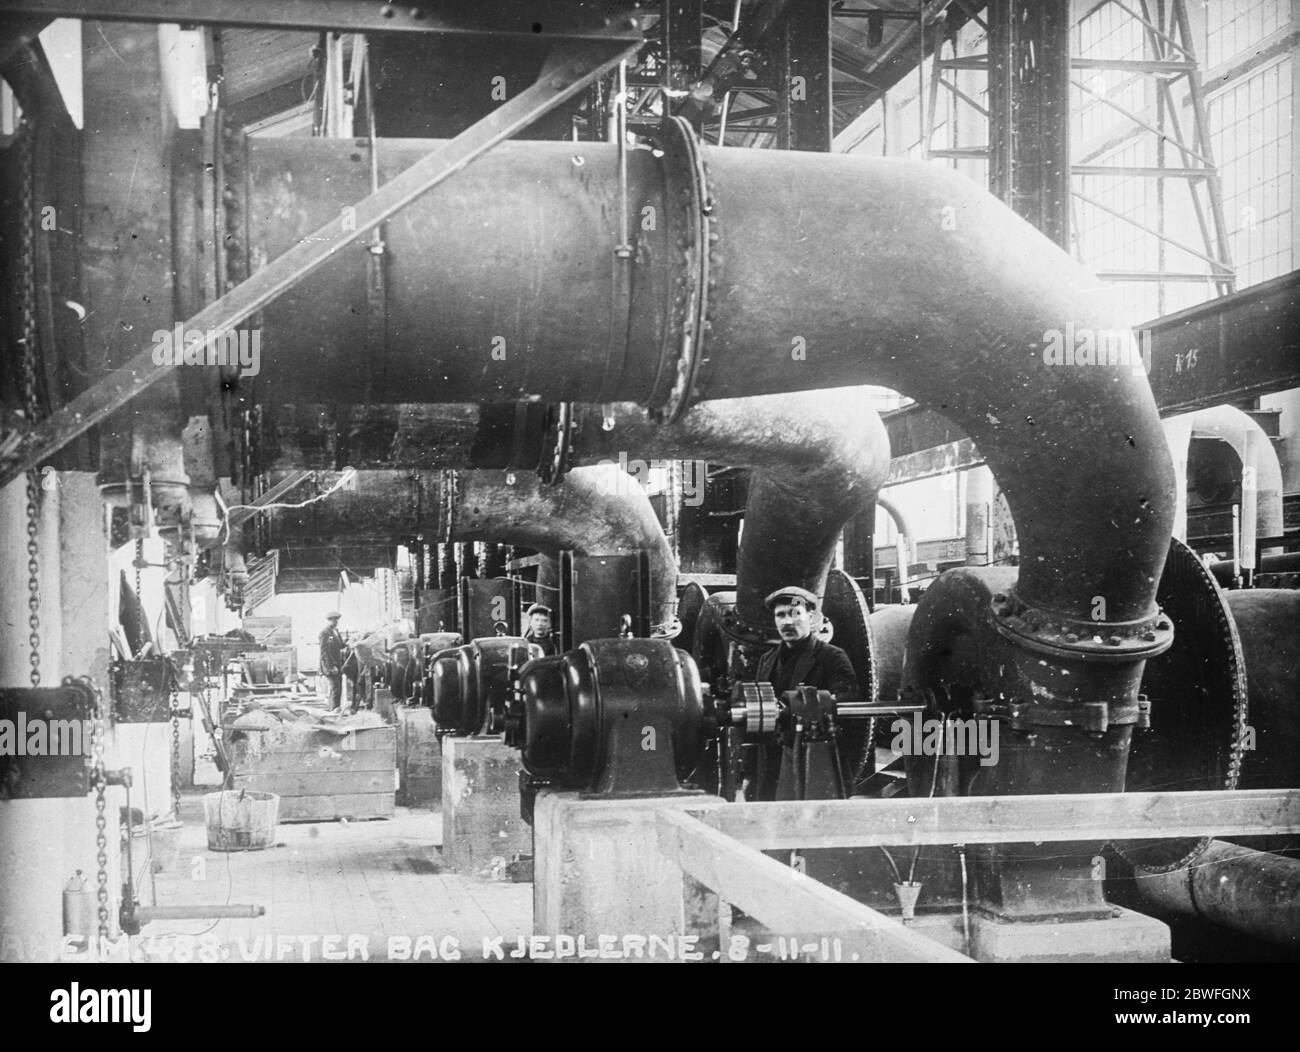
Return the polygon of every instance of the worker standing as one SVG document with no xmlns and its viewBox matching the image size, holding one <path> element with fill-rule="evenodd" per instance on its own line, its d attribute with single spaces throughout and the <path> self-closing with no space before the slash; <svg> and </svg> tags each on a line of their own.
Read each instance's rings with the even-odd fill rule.
<svg viewBox="0 0 1300 1052">
<path fill-rule="evenodd" d="M 777 698 L 801 685 L 828 691 L 840 702 L 859 699 L 859 684 L 850 659 L 844 650 L 818 638 L 814 631 L 821 621 L 818 597 L 804 588 L 792 586 L 776 590 L 765 598 L 765 604 L 772 612 L 781 643 L 760 657 L 755 677 L 758 682 L 770 682 Z M 774 800 L 780 771 L 781 747 L 778 742 L 766 746 L 765 762 L 756 786 L 758 800 Z"/>
<path fill-rule="evenodd" d="M 319 661 L 320 673 L 328 679 L 330 686 L 330 711 L 341 710 L 344 649 L 344 639 L 338 628 L 342 613 L 332 610 L 326 614 L 327 627 L 322 630 L 319 637 L 320 656 Z"/>
</svg>

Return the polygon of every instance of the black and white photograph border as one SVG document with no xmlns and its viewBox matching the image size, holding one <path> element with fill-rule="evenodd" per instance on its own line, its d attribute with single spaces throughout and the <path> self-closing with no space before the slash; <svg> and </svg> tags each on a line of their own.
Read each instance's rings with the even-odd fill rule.
<svg viewBox="0 0 1300 1052">
<path fill-rule="evenodd" d="M 1296 268 L 1300 0 L 413 0 L 6 0 L 0 9 L 0 681 L 0 962 L 48 964 L 310 962 L 1084 963 L 1270 965 L 1300 961 L 1300 272 Z M 1249 1023 L 1248 980 L 1214 984 L 1108 982 L 1107 1022 Z M 149 1025 L 150 1006 L 82 982 L 51 994 L 50 1021 Z"/>
</svg>

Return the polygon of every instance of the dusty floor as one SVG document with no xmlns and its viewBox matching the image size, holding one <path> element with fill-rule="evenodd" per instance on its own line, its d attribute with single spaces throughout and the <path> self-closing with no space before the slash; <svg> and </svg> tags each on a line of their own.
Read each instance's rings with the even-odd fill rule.
<svg viewBox="0 0 1300 1052">
<path fill-rule="evenodd" d="M 532 885 L 484 881 L 446 872 L 441 861 L 441 815 L 433 810 L 398 807 L 392 820 L 279 824 L 274 846 L 260 851 L 226 853 L 208 850 L 200 792 L 183 798 L 181 828 L 152 835 L 157 872 L 150 876 L 141 838 L 135 839 L 136 869 L 142 873 L 139 901 L 165 907 L 250 903 L 266 907 L 263 917 L 217 920 L 156 920 L 145 927 L 141 935 L 142 956 L 156 960 L 261 961 L 496 959 L 498 948 L 507 960 L 518 936 L 532 932 Z"/>
</svg>

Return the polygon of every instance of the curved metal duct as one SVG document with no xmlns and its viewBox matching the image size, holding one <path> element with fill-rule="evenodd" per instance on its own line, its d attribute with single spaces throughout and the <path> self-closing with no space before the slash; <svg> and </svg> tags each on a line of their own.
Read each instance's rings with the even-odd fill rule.
<svg viewBox="0 0 1300 1052">
<path fill-rule="evenodd" d="M 912 556 L 919 552 L 914 535 L 906 519 L 899 508 L 889 499 L 881 494 L 877 494 L 876 503 L 879 508 L 887 513 L 894 522 L 897 532 L 895 547 L 897 564 L 897 576 L 901 602 L 905 604 L 909 601 L 907 587 Z"/>
<path fill-rule="evenodd" d="M 593 143 L 505 143 L 406 208 L 386 229 L 390 257 L 387 356 L 378 370 L 365 354 L 366 274 L 363 254 L 332 260 L 263 312 L 263 343 L 279 347 L 256 378 L 287 400 L 456 401 L 559 399 L 598 403 L 632 399 L 675 421 L 695 401 L 878 382 L 950 416 L 976 442 L 1009 499 L 1022 542 L 1017 604 L 1046 618 L 1089 621 L 1098 595 L 1107 601 L 1106 625 L 1135 638 L 1155 628 L 1154 594 L 1174 512 L 1173 473 L 1148 383 L 1129 355 L 1136 352 L 1127 321 L 1106 305 L 1095 278 L 1006 207 L 959 174 L 929 164 L 828 155 L 700 148 L 684 123 L 673 122 L 664 139 L 662 161 L 637 150 L 629 160 L 628 198 L 644 221 L 630 264 L 614 257 L 619 197 L 616 146 Z M 253 218 L 244 248 L 254 259 L 274 257 L 367 190 L 369 158 L 351 142 L 246 140 L 231 158 L 232 215 Z M 1063 331 L 1122 337 L 1108 364 L 1065 365 L 1052 352 Z M 379 154 L 389 177 L 433 144 L 391 141 Z"/>
<path fill-rule="evenodd" d="M 763 598 L 777 587 L 794 583 L 821 594 L 841 528 L 875 494 L 889 470 L 888 438 L 879 417 L 858 388 L 710 401 L 691 408 L 676 425 L 663 425 L 635 403 L 564 407 L 565 421 L 546 426 L 531 406 L 467 405 L 402 406 L 385 414 L 380 407 L 332 407 L 321 412 L 321 407 L 263 406 L 259 446 L 282 450 L 277 466 L 335 467 L 345 458 L 356 467 L 355 454 L 401 459 L 404 464 L 514 468 L 520 477 L 547 455 L 559 462 L 547 466 L 557 473 L 569 465 L 613 464 L 633 474 L 615 481 L 630 488 L 645 479 L 652 460 L 704 461 L 752 469 L 737 575 L 741 635 L 766 638 L 770 625 Z M 334 508 L 304 513 L 316 534 L 337 527 L 351 533 L 361 508 L 373 519 L 376 494 L 368 493 L 334 503 Z M 703 500 L 704 479 L 696 477 L 686 499 Z M 406 498 L 407 508 L 428 507 L 428 492 Z M 430 486 L 427 475 L 412 471 L 412 485 Z"/>
<path fill-rule="evenodd" d="M 498 471 L 445 472 L 440 516 L 445 538 L 468 541 L 487 540 L 530 547 L 549 554 L 568 549 L 583 555 L 608 555 L 643 549 L 649 554 L 653 624 L 663 626 L 672 621 L 676 600 L 676 563 L 662 528 L 643 489 L 614 465 L 597 466 L 572 470 L 561 485 L 548 487 L 529 475 Z"/>
<path fill-rule="evenodd" d="M 1228 443 L 1240 459 L 1244 468 L 1254 469 L 1256 530 L 1251 533 L 1269 537 L 1280 536 L 1283 531 L 1283 482 L 1281 466 L 1271 440 L 1257 421 L 1236 407 L 1223 405 L 1165 418 L 1162 422 L 1172 456 L 1177 485 L 1175 492 L 1177 503 L 1174 533 L 1180 540 L 1186 540 L 1188 467 L 1190 443 L 1193 438 L 1216 438 Z"/>
<path fill-rule="evenodd" d="M 711 401 L 692 407 L 675 426 L 657 423 L 647 411 L 630 403 L 579 410 L 573 440 L 575 461 L 588 462 L 596 456 L 622 464 L 625 456 L 695 459 L 752 469 L 738 558 L 735 632 L 744 637 L 768 639 L 772 622 L 762 599 L 778 587 L 795 584 L 822 595 L 842 526 L 875 496 L 889 469 L 889 440 L 878 414 L 868 406 L 861 388 L 842 389 Z"/>
<path fill-rule="evenodd" d="M 560 485 L 546 486 L 530 473 L 507 471 L 358 471 L 351 485 L 303 508 L 279 508 L 266 513 L 266 547 L 287 547 L 310 541 L 313 545 L 351 543 L 387 538 L 395 544 L 420 535 L 431 541 L 487 541 L 528 546 L 552 556 L 564 549 L 585 555 L 614 554 L 642 549 L 649 553 L 655 624 L 671 622 L 675 604 L 676 564 L 665 534 L 642 487 L 612 464 L 571 470 Z"/>
</svg>

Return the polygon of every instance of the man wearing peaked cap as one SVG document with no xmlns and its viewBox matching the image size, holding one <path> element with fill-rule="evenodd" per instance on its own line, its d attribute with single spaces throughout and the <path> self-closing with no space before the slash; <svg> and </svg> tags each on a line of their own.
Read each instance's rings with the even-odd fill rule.
<svg viewBox="0 0 1300 1052">
<path fill-rule="evenodd" d="M 535 603 L 526 610 L 525 615 L 528 620 L 528 626 L 524 633 L 524 639 L 541 647 L 545 656 L 553 656 L 559 652 L 558 642 L 552 632 L 550 608 L 540 603 Z"/>
<path fill-rule="evenodd" d="M 760 682 L 771 682 L 777 697 L 801 685 L 828 691 L 839 701 L 857 700 L 860 691 L 857 677 L 846 651 L 818 638 L 814 632 L 821 619 L 819 612 L 820 600 L 815 594 L 801 587 L 791 586 L 778 589 L 766 597 L 765 604 L 772 612 L 781 643 L 760 658 L 755 677 Z M 765 774 L 757 788 L 757 800 L 774 800 L 780 765 L 780 745 L 772 743 Z"/>
<path fill-rule="evenodd" d="M 342 698 L 342 680 L 345 644 L 337 625 L 342 616 L 339 611 L 329 611 L 326 615 L 327 627 L 320 632 L 319 639 L 320 654 L 319 661 L 319 672 L 328 680 L 330 688 L 330 710 L 341 710 Z"/>
<path fill-rule="evenodd" d="M 814 611 L 820 606 L 818 597 L 806 589 L 796 586 L 790 586 L 785 588 L 778 589 L 765 598 L 765 604 L 769 610 L 774 610 L 777 604 L 782 601 L 788 602 L 793 599 L 800 599 L 809 610 Z"/>
</svg>

